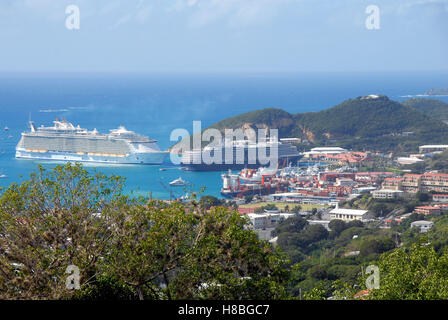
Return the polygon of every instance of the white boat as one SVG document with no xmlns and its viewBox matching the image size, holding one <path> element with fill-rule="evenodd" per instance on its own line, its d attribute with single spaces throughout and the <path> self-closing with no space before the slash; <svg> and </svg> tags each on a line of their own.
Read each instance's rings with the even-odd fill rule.
<svg viewBox="0 0 448 320">
<path fill-rule="evenodd" d="M 3 174 L 0 174 L 0 178 L 7 178 L 7 175 Z"/>
<path fill-rule="evenodd" d="M 128 130 L 122 126 L 117 129 L 110 130 L 110 133 L 100 133 L 95 129 L 92 131 L 74 125 L 66 120 L 56 120 L 53 127 L 46 127 L 42 126 L 38 128 L 30 120 L 30 131 L 22 133 L 21 139 L 16 147 L 16 158 L 64 161 L 94 162 L 99 163 L 122 164 L 162 164 L 169 154 L 168 152 L 160 150 L 155 140 Z"/>
<path fill-rule="evenodd" d="M 6 125 L 4 129 L 6 131 L 8 131 L 9 129 Z"/>
<path fill-rule="evenodd" d="M 187 183 L 180 177 L 177 179 L 176 179 L 169 183 L 172 186 L 183 186 Z"/>
</svg>

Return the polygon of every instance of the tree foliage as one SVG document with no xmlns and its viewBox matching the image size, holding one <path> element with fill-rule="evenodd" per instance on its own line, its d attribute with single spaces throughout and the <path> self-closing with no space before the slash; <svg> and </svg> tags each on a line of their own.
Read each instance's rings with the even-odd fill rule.
<svg viewBox="0 0 448 320">
<path fill-rule="evenodd" d="M 184 204 L 176 202 L 168 204 L 160 201 L 150 201 L 121 194 L 123 179 L 118 177 L 109 177 L 99 174 L 91 175 L 78 164 L 67 164 L 48 171 L 41 167 L 28 181 L 10 186 L 0 197 L 0 298 L 7 299 L 199 299 L 203 298 L 224 299 L 272 299 L 287 297 L 285 286 L 289 278 L 289 270 L 283 267 L 288 260 L 266 242 L 259 241 L 255 232 L 245 229 L 246 219 L 225 207 L 216 207 L 206 212 L 201 202 L 194 201 Z M 66 267 L 73 264 L 80 270 L 80 290 L 71 290 L 66 287 Z"/>
</svg>

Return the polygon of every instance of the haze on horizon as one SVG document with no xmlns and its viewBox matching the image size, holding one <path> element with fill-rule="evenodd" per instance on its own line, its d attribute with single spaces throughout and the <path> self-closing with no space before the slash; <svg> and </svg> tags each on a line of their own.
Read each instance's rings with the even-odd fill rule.
<svg viewBox="0 0 448 320">
<path fill-rule="evenodd" d="M 0 5 L 0 72 L 247 72 L 328 72 L 345 71 L 350 72 L 395 71 L 448 71 L 448 0 L 202 0 L 1 0 Z M 80 8 L 80 30 L 68 30 L 65 25 L 67 6 L 74 4 Z M 365 25 L 367 16 L 366 7 L 374 4 L 380 8 L 380 30 L 368 30 Z"/>
</svg>

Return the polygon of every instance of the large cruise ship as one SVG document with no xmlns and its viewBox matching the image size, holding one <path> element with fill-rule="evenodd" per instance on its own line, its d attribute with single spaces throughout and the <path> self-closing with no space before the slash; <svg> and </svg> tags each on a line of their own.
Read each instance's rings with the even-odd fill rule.
<svg viewBox="0 0 448 320">
<path fill-rule="evenodd" d="M 49 160 L 68 161 L 91 162 L 117 164 L 161 164 L 165 159 L 169 153 L 159 149 L 157 141 L 136 133 L 127 130 L 121 126 L 117 129 L 112 130 L 106 134 L 100 133 L 95 129 L 92 131 L 76 126 L 65 120 L 56 120 L 53 127 L 46 127 L 42 126 L 37 129 L 32 121 L 30 121 L 30 131 L 22 133 L 21 139 L 16 147 L 16 158 Z"/>
<path fill-rule="evenodd" d="M 250 168 L 286 166 L 290 164 L 294 164 L 303 156 L 298 151 L 296 147 L 289 143 L 271 140 L 256 143 L 245 140 L 233 141 L 230 146 L 226 146 L 224 141 L 217 146 L 207 146 L 200 150 L 196 150 L 184 151 L 181 156 L 181 164 L 184 170 L 199 171 L 221 171 L 230 169 L 235 170 L 246 168 Z M 277 149 L 277 157 L 272 157 L 275 163 L 266 163 L 266 159 L 260 159 L 259 152 L 259 148 L 265 148 L 266 158 L 270 157 L 273 150 Z M 212 158 L 219 149 L 221 156 L 216 157 L 220 161 L 204 161 L 207 157 Z M 229 156 L 225 155 L 231 155 L 231 159 Z"/>
</svg>

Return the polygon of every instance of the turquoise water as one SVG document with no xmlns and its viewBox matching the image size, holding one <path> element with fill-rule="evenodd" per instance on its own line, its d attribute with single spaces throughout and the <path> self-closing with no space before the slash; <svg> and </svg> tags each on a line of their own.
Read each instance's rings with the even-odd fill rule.
<svg viewBox="0 0 448 320">
<path fill-rule="evenodd" d="M 380 74 L 311 73 L 307 74 L 197 75 L 160 75 L 70 74 L 45 75 L 33 74 L 0 74 L 0 174 L 6 174 L 8 178 L 0 179 L 0 186 L 4 187 L 15 181 L 20 181 L 36 168 L 37 162 L 49 168 L 56 163 L 14 159 L 14 149 L 20 138 L 20 133 L 27 130 L 27 122 L 30 115 L 37 125 L 49 125 L 57 117 L 63 117 L 90 130 L 96 128 L 101 132 L 123 125 L 134 131 L 157 139 L 161 148 L 166 149 L 173 143 L 169 139 L 172 130 L 182 127 L 192 132 L 192 121 L 201 120 L 204 128 L 222 119 L 266 107 L 277 107 L 293 113 L 326 109 L 347 99 L 368 94 L 384 94 L 395 100 L 402 101 L 412 96 L 422 94 L 430 87 L 446 87 L 448 83 L 448 74 L 411 73 L 401 74 Z M 169 170 L 159 172 L 160 166 L 136 166 L 86 165 L 88 170 L 124 176 L 127 180 L 126 191 L 135 190 L 142 194 L 152 193 L 153 197 L 169 198 L 169 194 L 158 180 L 167 184 L 180 176 L 191 184 L 195 191 L 204 186 L 207 194 L 218 196 L 221 185 L 220 172 L 185 172 L 168 164 L 161 166 Z M 184 193 L 183 188 L 172 188 L 178 196 Z M 442 100 L 448 102 L 448 97 L 437 97 Z M 6 126 L 10 127 L 9 131 L 2 130 Z"/>
</svg>

